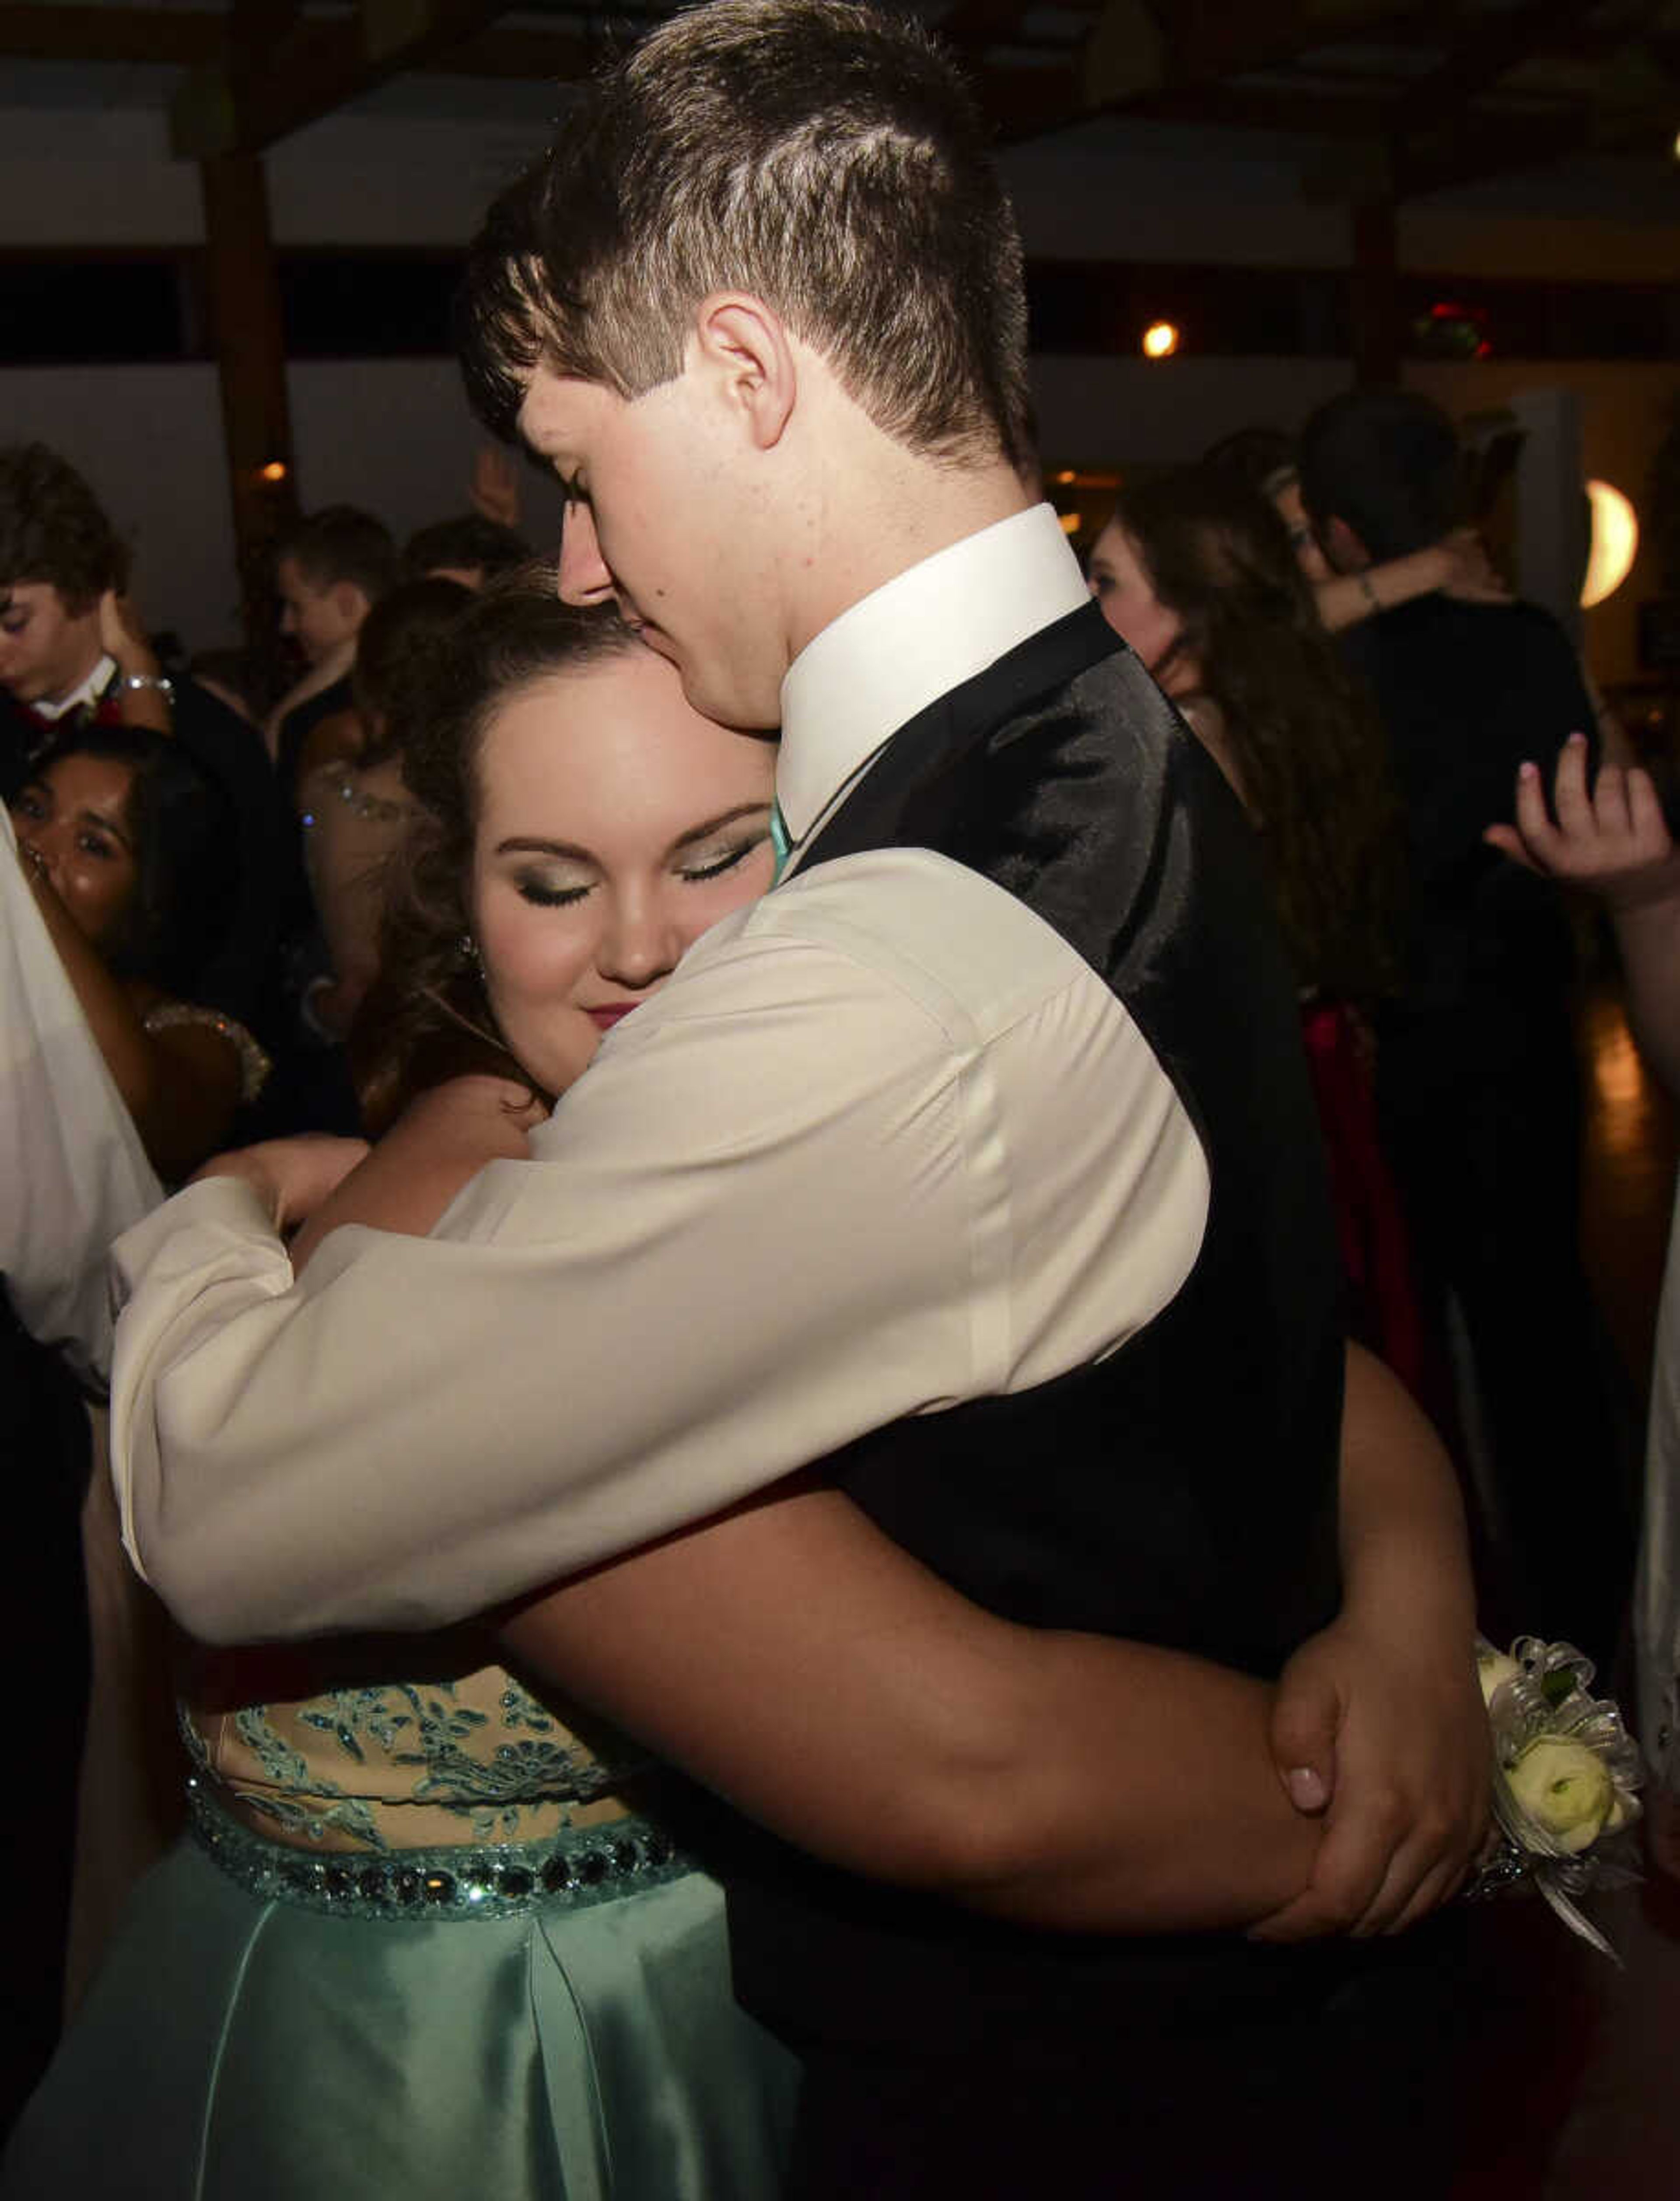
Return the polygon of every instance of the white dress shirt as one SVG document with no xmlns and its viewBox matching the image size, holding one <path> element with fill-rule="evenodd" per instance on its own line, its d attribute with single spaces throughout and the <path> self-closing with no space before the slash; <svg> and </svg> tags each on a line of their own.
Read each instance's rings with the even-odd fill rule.
<svg viewBox="0 0 1680 2201">
<path fill-rule="evenodd" d="M 17 860 L 11 818 L 0 809 L 0 1271 L 21 1324 L 41 1341 L 62 1347 L 80 1373 L 102 1382 L 109 1366 L 112 1325 L 106 1280 L 111 1241 L 160 1201 L 162 1194 Z"/>
<path fill-rule="evenodd" d="M 56 700 L 36 699 L 29 707 L 41 719 L 55 722 L 81 706 L 102 697 L 108 684 L 118 670 L 115 660 L 108 654 L 102 654 L 90 672 L 65 696 Z"/>
<path fill-rule="evenodd" d="M 190 1629 L 211 1640 L 447 1623 L 702 1517 L 899 1417 L 1041 1383 L 1114 1349 L 1168 1303 L 1193 1266 L 1207 1213 L 1207 1164 L 1181 1103 L 1125 1010 L 1057 933 L 989 881 L 925 850 L 885 850 L 815 865 L 698 942 L 662 991 L 617 1027 L 520 1162 L 492 1164 L 461 1195 L 428 1241 L 347 1227 L 326 1240 L 299 1282 L 250 1189 L 226 1179 L 194 1187 L 122 1241 L 118 1266 L 131 1300 L 120 1325 L 112 1412 L 114 1464 L 130 1551 Z M 800 657 L 787 678 L 780 797 L 801 839 L 898 725 L 1084 597 L 1082 579 L 1053 516 L 1040 508 L 957 545 L 854 607 Z"/>
</svg>

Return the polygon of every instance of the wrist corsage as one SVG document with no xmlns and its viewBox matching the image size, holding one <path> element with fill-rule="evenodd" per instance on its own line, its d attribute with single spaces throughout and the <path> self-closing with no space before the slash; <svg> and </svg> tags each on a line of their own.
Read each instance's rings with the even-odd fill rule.
<svg viewBox="0 0 1680 2201">
<path fill-rule="evenodd" d="M 1639 1875 L 1609 1844 L 1638 1821 L 1640 1757 L 1613 1701 L 1590 1695 L 1594 1664 L 1570 1644 L 1523 1636 L 1505 1654 L 1478 1639 L 1478 1675 L 1493 1732 L 1493 1811 L 1501 1840 L 1467 1892 L 1480 1898 L 1530 1879 L 1571 1930 L 1613 1959 L 1614 1950 L 1577 1907 L 1577 1899 L 1592 1887 L 1628 1884 Z"/>
</svg>

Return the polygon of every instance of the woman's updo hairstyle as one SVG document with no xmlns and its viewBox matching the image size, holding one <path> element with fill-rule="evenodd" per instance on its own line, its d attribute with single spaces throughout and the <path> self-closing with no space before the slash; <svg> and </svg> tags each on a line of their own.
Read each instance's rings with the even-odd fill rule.
<svg viewBox="0 0 1680 2201">
<path fill-rule="evenodd" d="M 459 582 L 438 576 L 402 583 L 373 607 L 357 633 L 355 656 L 350 676 L 353 699 L 366 731 L 357 763 L 367 768 L 402 754 L 417 729 L 425 725 L 438 682 L 446 671 L 455 624 L 475 601 L 474 592 Z"/>
<path fill-rule="evenodd" d="M 558 599 L 554 566 L 549 564 L 521 568 L 473 598 L 449 629 L 447 647 L 428 653 L 432 693 L 402 742 L 403 778 L 422 807 L 390 872 L 379 977 L 365 1000 L 350 1040 L 350 1065 L 369 1135 L 378 1136 L 417 1092 L 470 1071 L 489 1071 L 537 1089 L 509 1054 L 492 1018 L 472 946 L 471 881 L 482 792 L 479 764 L 487 729 L 500 709 L 532 684 L 643 648 L 611 604 L 575 607 Z"/>
</svg>

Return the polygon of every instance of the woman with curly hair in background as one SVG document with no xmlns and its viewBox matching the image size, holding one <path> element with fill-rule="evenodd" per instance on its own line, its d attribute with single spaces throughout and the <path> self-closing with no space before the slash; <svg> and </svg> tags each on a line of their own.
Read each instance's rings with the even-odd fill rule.
<svg viewBox="0 0 1680 2201">
<path fill-rule="evenodd" d="M 1383 734 L 1368 699 L 1332 647 L 1282 519 L 1269 502 L 1226 468 L 1204 464 L 1169 470 L 1125 488 L 1090 557 L 1091 591 L 1109 622 L 1136 649 L 1241 799 L 1260 836 L 1281 928 L 1301 990 L 1303 1033 L 1324 1126 L 1354 1327 L 1428 1403 L 1440 1406 L 1440 1382 L 1421 1329 L 1398 1201 L 1377 1145 L 1364 1013 L 1395 978 L 1395 928 L 1401 863 L 1398 817 Z"/>
</svg>

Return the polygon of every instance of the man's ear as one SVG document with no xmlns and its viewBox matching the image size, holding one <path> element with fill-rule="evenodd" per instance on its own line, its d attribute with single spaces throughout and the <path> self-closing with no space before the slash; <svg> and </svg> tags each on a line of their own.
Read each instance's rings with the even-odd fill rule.
<svg viewBox="0 0 1680 2201">
<path fill-rule="evenodd" d="M 730 291 L 710 294 L 696 308 L 690 363 L 705 384 L 734 414 L 756 449 L 768 450 L 779 442 L 790 422 L 797 396 L 797 367 L 786 328 L 778 313 L 752 294 Z"/>
<path fill-rule="evenodd" d="M 356 583 L 343 579 L 332 584 L 330 593 L 335 610 L 348 629 L 358 629 L 371 608 L 371 602 L 365 590 Z"/>
</svg>

